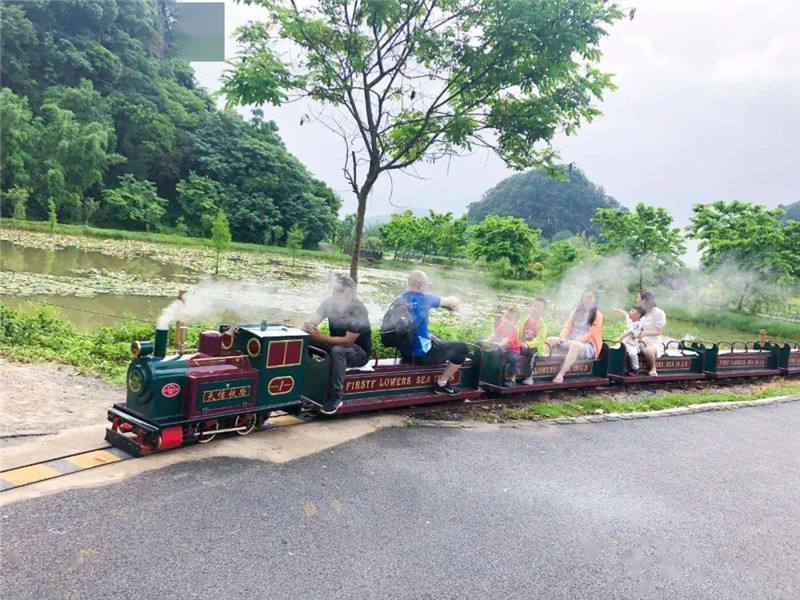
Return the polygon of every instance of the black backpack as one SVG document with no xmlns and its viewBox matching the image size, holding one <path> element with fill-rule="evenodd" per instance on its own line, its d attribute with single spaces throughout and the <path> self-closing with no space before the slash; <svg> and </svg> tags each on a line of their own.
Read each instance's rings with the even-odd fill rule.
<svg viewBox="0 0 800 600">
<path fill-rule="evenodd" d="M 381 323 L 380 336 L 381 342 L 384 347 L 407 348 L 412 346 L 416 337 L 416 328 L 414 325 L 414 320 L 409 309 L 409 305 L 404 297 L 400 297 L 393 302 L 385 314 Z"/>
</svg>

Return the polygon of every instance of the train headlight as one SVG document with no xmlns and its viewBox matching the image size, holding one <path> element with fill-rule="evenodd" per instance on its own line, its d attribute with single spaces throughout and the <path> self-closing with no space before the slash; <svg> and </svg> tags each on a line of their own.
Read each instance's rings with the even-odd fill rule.
<svg viewBox="0 0 800 600">
<path fill-rule="evenodd" d="M 127 385 L 129 391 L 135 394 L 139 394 L 142 390 L 144 386 L 144 377 L 141 371 L 137 370 L 133 370 L 129 372 L 128 377 Z"/>
</svg>

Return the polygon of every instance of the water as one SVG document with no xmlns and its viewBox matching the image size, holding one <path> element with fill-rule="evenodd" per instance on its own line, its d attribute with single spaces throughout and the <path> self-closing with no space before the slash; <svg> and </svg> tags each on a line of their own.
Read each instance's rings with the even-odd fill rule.
<svg viewBox="0 0 800 600">
<path fill-rule="evenodd" d="M 56 250 L 19 244 L 0 239 L 0 263 L 2 270 L 0 285 L 0 301 L 13 307 L 27 301 L 37 301 L 57 306 L 65 318 L 73 322 L 79 330 L 88 331 L 99 325 L 116 325 L 127 316 L 153 323 L 181 288 L 193 288 L 207 275 L 186 265 L 195 264 L 180 252 L 183 264 L 164 262 L 141 255 L 129 258 L 63 245 Z M 230 265 L 252 263 L 242 279 L 254 279 L 252 284 L 222 279 L 215 282 L 215 305 L 202 320 L 206 322 L 222 321 L 259 322 L 263 319 L 297 324 L 314 311 L 325 293 L 331 273 L 343 271 L 343 266 L 307 262 L 290 266 L 286 257 L 248 255 L 230 256 Z M 484 322 L 508 306 L 524 306 L 527 298 L 512 294 L 499 294 L 483 285 L 471 273 L 462 281 L 438 277 L 434 269 L 430 269 L 435 290 L 444 295 L 455 295 L 462 298 L 463 306 L 448 320 L 469 323 Z M 386 307 L 404 288 L 404 272 L 366 268 L 362 272 L 360 296 L 367 306 L 373 326 L 379 323 Z M 712 341 L 752 341 L 757 335 L 669 319 L 665 334 L 678 340 L 687 336 Z M 565 315 L 552 315 L 554 321 L 562 321 Z M 606 309 L 606 318 L 614 319 L 612 312 Z"/>
<path fill-rule="evenodd" d="M 99 252 L 83 250 L 75 247 L 65 247 L 53 250 L 23 246 L 4 240 L 0 240 L 0 264 L 2 271 L 25 272 L 56 276 L 79 276 L 88 272 L 98 271 L 117 272 L 123 271 L 135 277 L 148 279 L 159 278 L 171 278 L 176 275 L 192 274 L 191 270 L 184 267 L 162 263 L 151 259 L 141 258 L 130 260 L 113 256 Z"/>
</svg>

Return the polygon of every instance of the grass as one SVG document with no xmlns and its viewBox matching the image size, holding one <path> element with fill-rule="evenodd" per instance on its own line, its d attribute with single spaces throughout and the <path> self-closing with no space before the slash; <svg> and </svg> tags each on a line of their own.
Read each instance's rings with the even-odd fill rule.
<svg viewBox="0 0 800 600">
<path fill-rule="evenodd" d="M 584 416 L 594 414 L 601 410 L 605 413 L 626 413 L 652 411 L 704 403 L 719 403 L 754 400 L 777 396 L 800 395 L 800 382 L 790 382 L 782 381 L 763 385 L 751 392 L 742 393 L 710 390 L 702 390 L 695 392 L 676 392 L 631 402 L 624 402 L 600 396 L 592 396 L 575 401 L 535 403 L 519 408 L 506 408 L 498 415 L 494 415 L 494 420 L 533 420 L 545 418 L 570 417 Z"/>
<path fill-rule="evenodd" d="M 74 366 L 80 373 L 93 375 L 119 386 L 123 386 L 131 356 L 130 347 L 132 340 L 152 340 L 155 333 L 152 324 L 130 321 L 114 327 L 100 326 L 91 334 L 79 334 L 71 323 L 62 319 L 58 311 L 44 305 L 29 303 L 14 309 L 0 304 L 0 355 L 21 362 L 54 362 Z M 207 327 L 193 326 L 188 329 L 188 347 L 194 346 L 200 331 Z"/>
<path fill-rule="evenodd" d="M 770 338 L 785 339 L 791 340 L 800 338 L 800 323 L 764 316 L 744 314 L 721 309 L 705 308 L 693 310 L 674 306 L 665 306 L 669 318 L 675 319 L 716 328 L 731 329 L 746 332 L 757 332 L 762 329 L 766 329 Z"/>
<path fill-rule="evenodd" d="M 67 224 L 57 224 L 54 233 L 61 235 L 86 236 L 96 238 L 140 241 L 181 246 L 202 247 L 212 247 L 210 239 L 183 236 L 173 233 L 148 232 L 94 227 L 85 225 Z M 272 246 L 250 243 L 234 242 L 229 246 L 229 250 L 292 256 L 292 250 L 281 246 Z M 350 256 L 339 253 L 334 253 L 317 250 L 302 249 L 296 251 L 296 257 L 312 258 L 338 264 L 349 264 Z M 49 223 L 41 221 L 20 221 L 2 217 L 0 224 L 4 228 L 49 233 Z"/>
</svg>

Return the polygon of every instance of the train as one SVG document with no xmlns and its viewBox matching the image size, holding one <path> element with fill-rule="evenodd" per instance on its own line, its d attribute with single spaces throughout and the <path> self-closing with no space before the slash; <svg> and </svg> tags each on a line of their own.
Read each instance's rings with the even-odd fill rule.
<svg viewBox="0 0 800 600">
<path fill-rule="evenodd" d="M 126 400 L 109 408 L 106 441 L 135 457 L 196 443 L 208 443 L 221 434 L 247 435 L 260 427 L 276 411 L 297 415 L 318 410 L 325 403 L 332 360 L 325 350 L 311 344 L 307 333 L 297 328 L 264 321 L 256 324 L 222 325 L 218 329 L 201 332 L 197 350 L 167 353 L 168 330 L 156 329 L 154 341 L 134 341 L 131 347 L 132 357 L 127 373 Z M 396 358 L 379 358 L 374 354 L 368 365 L 346 371 L 343 402 L 336 415 L 422 405 L 439 402 L 460 402 L 528 396 L 538 392 L 630 384 L 772 376 L 795 376 L 800 374 L 800 345 L 761 341 L 706 344 L 700 341 L 670 341 L 663 356 L 657 360 L 658 376 L 630 375 L 625 347 L 605 341 L 597 359 L 577 361 L 560 384 L 552 381 L 563 359 L 555 356 L 537 356 L 532 372 L 533 385 L 523 385 L 521 373 L 512 387 L 504 385 L 506 367 L 503 354 L 484 344 L 469 344 L 469 356 L 455 375 L 453 383 L 460 389 L 456 396 L 444 396 L 434 393 L 434 382 L 443 365 L 409 365 Z"/>
</svg>

